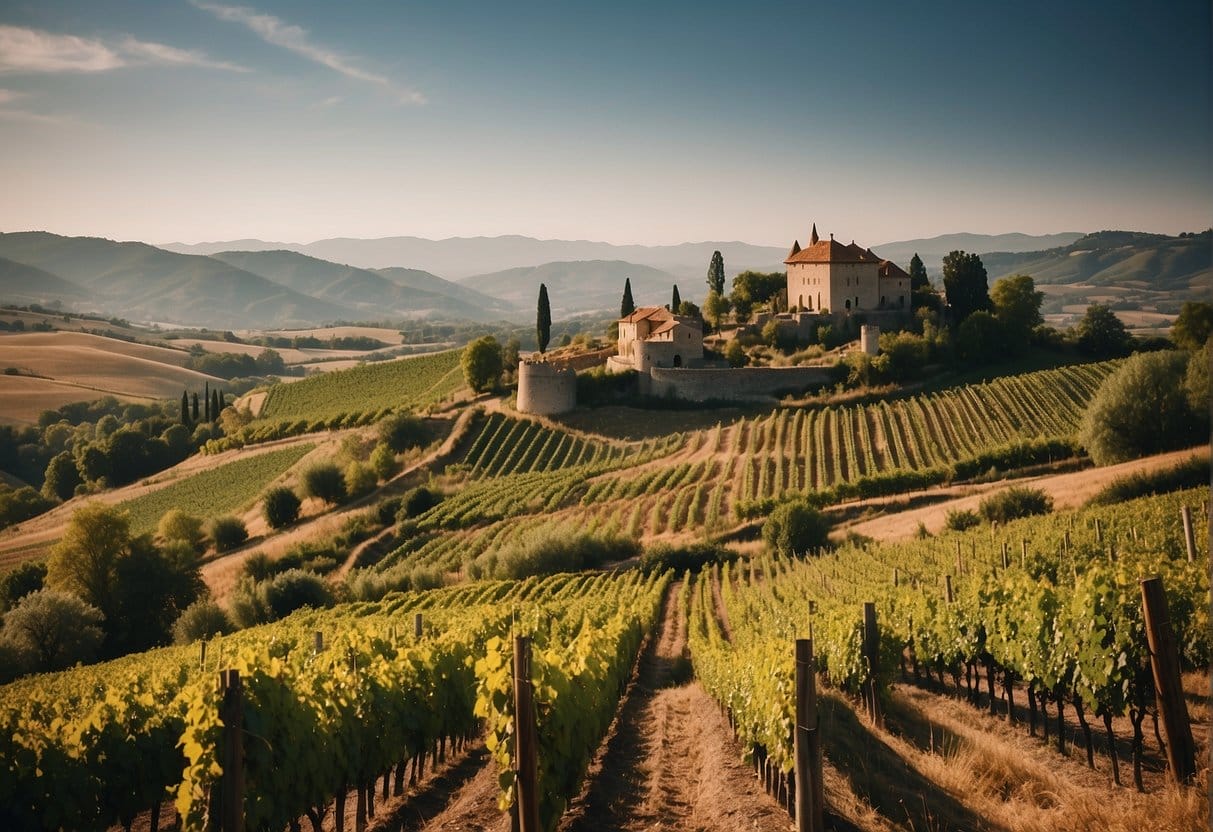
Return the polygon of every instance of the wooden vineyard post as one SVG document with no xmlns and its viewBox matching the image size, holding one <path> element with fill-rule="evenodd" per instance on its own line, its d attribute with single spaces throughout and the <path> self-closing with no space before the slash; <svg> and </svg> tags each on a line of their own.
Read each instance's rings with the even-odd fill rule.
<svg viewBox="0 0 1213 832">
<path fill-rule="evenodd" d="M 223 772 L 218 783 L 214 788 L 218 791 L 218 800 L 212 799 L 210 818 L 210 828 L 219 832 L 243 832 L 244 826 L 243 804 L 244 783 L 242 727 L 243 715 L 243 687 L 238 669 L 220 671 L 219 678 L 221 695 L 220 718 L 223 724 L 220 753 L 220 764 Z"/>
<path fill-rule="evenodd" d="M 796 639 L 795 646 L 796 723 L 794 739 L 795 771 L 795 815 L 797 832 L 824 832 L 824 796 L 814 668 L 813 643 L 811 639 Z"/>
<path fill-rule="evenodd" d="M 520 832 L 541 832 L 539 821 L 537 785 L 537 740 L 533 701 L 533 689 L 530 677 L 531 653 L 531 637 L 516 635 L 514 639 L 514 655 L 513 664 L 515 735 L 516 801 Z"/>
<path fill-rule="evenodd" d="M 314 651 L 317 655 L 324 650 L 324 641 L 322 632 L 318 630 L 314 632 Z"/>
<path fill-rule="evenodd" d="M 1178 650 L 1170 622 L 1161 578 L 1155 577 L 1141 580 L 1143 612 L 1157 696 L 1158 709 L 1166 732 L 1166 752 L 1172 776 L 1178 783 L 1187 783 L 1195 773 L 1194 744 L 1181 681 Z"/>
<path fill-rule="evenodd" d="M 953 603 L 954 598 L 952 584 L 952 575 L 945 575 L 945 601 L 949 604 Z"/>
<path fill-rule="evenodd" d="M 1192 519 L 1191 508 L 1185 505 L 1181 509 L 1181 513 L 1188 561 L 1191 562 L 1195 561 L 1196 550 Z"/>
<path fill-rule="evenodd" d="M 414 621 L 414 635 L 416 639 L 421 639 L 423 632 L 423 614 L 419 612 L 415 614 Z"/>
<path fill-rule="evenodd" d="M 206 664 L 207 644 L 205 640 L 201 640 L 200 644 L 199 667 L 200 671 L 205 671 Z"/>
<path fill-rule="evenodd" d="M 864 685 L 864 697 L 870 717 L 874 725 L 881 725 L 880 705 L 878 695 L 878 683 L 877 676 L 879 653 L 879 634 L 877 626 L 875 602 L 865 602 L 863 608 L 864 617 L 863 650 L 868 667 L 868 677 Z"/>
</svg>

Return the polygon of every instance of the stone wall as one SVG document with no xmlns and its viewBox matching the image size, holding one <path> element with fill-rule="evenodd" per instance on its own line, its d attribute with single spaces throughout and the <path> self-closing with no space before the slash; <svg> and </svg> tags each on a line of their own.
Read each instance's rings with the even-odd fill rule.
<svg viewBox="0 0 1213 832">
<path fill-rule="evenodd" d="M 519 362 L 518 377 L 517 409 L 521 412 L 539 415 L 554 415 L 568 412 L 576 408 L 576 374 L 571 368 L 560 369 L 544 362 L 530 362 L 523 360 Z"/>
<path fill-rule="evenodd" d="M 642 393 L 659 397 L 670 396 L 691 401 L 702 401 L 714 399 L 732 399 L 736 400 L 759 399 L 807 390 L 832 380 L 830 368 L 821 367 L 764 367 L 720 369 L 664 368 L 653 367 L 648 374 L 639 377 Z"/>
<path fill-rule="evenodd" d="M 872 324 L 864 324 L 861 328 L 861 351 L 871 356 L 877 356 L 879 349 L 880 326 Z"/>
</svg>

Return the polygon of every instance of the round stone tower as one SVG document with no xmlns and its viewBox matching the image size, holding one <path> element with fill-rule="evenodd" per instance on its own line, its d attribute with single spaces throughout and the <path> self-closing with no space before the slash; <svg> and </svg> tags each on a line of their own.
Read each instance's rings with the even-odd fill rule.
<svg viewBox="0 0 1213 832">
<path fill-rule="evenodd" d="M 558 369 L 545 362 L 524 360 L 519 361 L 518 376 L 517 409 L 521 412 L 539 415 L 555 415 L 572 411 L 576 406 L 576 373 L 571 369 Z"/>
<path fill-rule="evenodd" d="M 861 327 L 860 341 L 861 351 L 871 356 L 877 356 L 879 349 L 880 326 L 871 324 L 866 324 Z"/>
</svg>

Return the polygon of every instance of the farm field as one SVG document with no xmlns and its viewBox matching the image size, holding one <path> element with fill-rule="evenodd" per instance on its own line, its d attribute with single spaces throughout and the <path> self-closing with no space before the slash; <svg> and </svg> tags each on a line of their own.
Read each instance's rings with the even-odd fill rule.
<svg viewBox="0 0 1213 832">
<path fill-rule="evenodd" d="M 363 365 L 349 370 L 306 379 L 290 384 L 279 384 L 270 389 L 260 413 L 262 419 L 294 420 L 299 419 L 325 419 L 352 411 L 371 412 L 402 406 L 419 408 L 438 403 L 452 395 L 464 385 L 458 350 Z"/>
<path fill-rule="evenodd" d="M 78 332 L 55 332 L 51 333 L 0 333 L 0 367 L 10 367 L 42 377 L 0 376 L 0 401 L 6 405 L 0 409 L 0 420 L 12 423 L 32 422 L 42 410 L 77 401 L 90 400 L 109 394 L 129 401 L 178 397 L 183 389 L 201 389 L 205 383 L 223 383 L 213 377 L 182 367 L 189 356 L 186 352 L 140 344 Z"/>
</svg>

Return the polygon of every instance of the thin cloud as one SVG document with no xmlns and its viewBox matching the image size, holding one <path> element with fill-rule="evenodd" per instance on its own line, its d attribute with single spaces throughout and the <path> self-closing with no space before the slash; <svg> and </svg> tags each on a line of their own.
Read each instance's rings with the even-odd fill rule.
<svg viewBox="0 0 1213 832">
<path fill-rule="evenodd" d="M 213 15 L 221 21 L 243 24 L 267 43 L 286 49 L 352 79 L 377 85 L 390 92 L 403 103 L 423 104 L 427 101 L 423 94 L 415 90 L 396 85 L 388 78 L 357 67 L 345 57 L 334 51 L 310 40 L 308 32 L 301 27 L 286 22 L 272 15 L 259 12 L 247 7 L 222 5 L 199 0 L 189 0 L 194 6 Z"/>
<path fill-rule="evenodd" d="M 213 60 L 199 50 L 185 50 L 170 46 L 153 42 L 140 41 L 130 37 L 122 41 L 121 48 L 123 53 L 135 59 L 141 59 L 148 63 L 162 65 L 190 66 L 237 72 L 249 72 L 247 68 L 233 63 Z"/>
<path fill-rule="evenodd" d="M 200 51 L 183 49 L 152 42 L 141 41 L 129 36 L 116 43 L 107 43 L 101 40 L 0 24 L 0 73 L 61 73 L 68 72 L 95 73 L 136 66 L 186 66 L 242 72 L 249 70 L 235 64 L 212 59 Z"/>
</svg>

